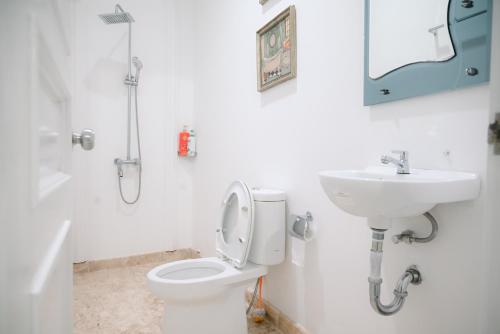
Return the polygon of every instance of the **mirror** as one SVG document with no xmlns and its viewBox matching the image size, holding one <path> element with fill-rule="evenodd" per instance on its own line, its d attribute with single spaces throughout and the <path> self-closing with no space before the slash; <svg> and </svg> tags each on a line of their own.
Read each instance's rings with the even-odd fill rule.
<svg viewBox="0 0 500 334">
<path fill-rule="evenodd" d="M 454 57 L 455 53 L 448 26 L 448 14 L 449 0 L 371 0 L 370 5 L 369 69 L 369 76 L 373 79 L 377 79 L 399 68 L 410 64 L 422 62 L 435 62 L 446 61 Z"/>
<path fill-rule="evenodd" d="M 489 81 L 490 73 L 492 0 L 365 0 L 365 42 L 364 105 L 371 105 L 444 91 L 483 83 Z"/>
</svg>

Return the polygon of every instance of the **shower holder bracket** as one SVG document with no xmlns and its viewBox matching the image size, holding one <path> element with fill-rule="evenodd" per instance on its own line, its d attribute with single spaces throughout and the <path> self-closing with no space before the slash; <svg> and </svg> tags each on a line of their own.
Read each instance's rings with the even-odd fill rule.
<svg viewBox="0 0 500 334">
<path fill-rule="evenodd" d="M 133 76 L 130 77 L 126 76 L 123 82 L 125 85 L 130 86 L 138 86 L 138 83 L 135 77 Z"/>
</svg>

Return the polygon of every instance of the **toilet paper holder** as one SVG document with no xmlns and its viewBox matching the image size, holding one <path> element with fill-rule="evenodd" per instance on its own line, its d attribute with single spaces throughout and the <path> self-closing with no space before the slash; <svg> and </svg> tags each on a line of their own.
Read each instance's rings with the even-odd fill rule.
<svg viewBox="0 0 500 334">
<path fill-rule="evenodd" d="M 305 241 L 310 241 L 313 237 L 314 233 L 313 222 L 313 218 L 312 213 L 308 211 L 303 215 L 292 215 L 291 222 L 289 228 L 289 232 L 292 236 Z"/>
</svg>

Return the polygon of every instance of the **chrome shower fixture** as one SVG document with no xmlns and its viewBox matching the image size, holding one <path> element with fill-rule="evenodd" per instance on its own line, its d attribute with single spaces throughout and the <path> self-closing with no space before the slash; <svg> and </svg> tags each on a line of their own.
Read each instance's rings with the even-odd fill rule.
<svg viewBox="0 0 500 334">
<path fill-rule="evenodd" d="M 137 85 L 139 80 L 141 69 L 142 71 L 143 65 L 143 64 L 138 57 L 137 58 L 136 56 L 132 58 L 132 62 L 136 70 L 134 78 Z"/>
<path fill-rule="evenodd" d="M 132 65 L 135 67 L 135 75 L 129 74 L 131 75 L 126 76 L 124 80 L 124 84 L 130 86 L 137 86 L 139 81 L 140 73 L 143 67 L 143 64 L 138 57 L 134 56 L 131 60 Z"/>
<path fill-rule="evenodd" d="M 132 23 L 136 21 L 133 18 L 130 13 L 124 11 L 122 7 L 118 4 L 115 7 L 115 13 L 103 14 L 97 15 L 107 24 L 115 24 L 128 23 Z"/>
<path fill-rule="evenodd" d="M 115 12 L 110 14 L 100 14 L 99 16 L 105 24 L 115 24 L 128 23 L 128 72 L 124 80 L 124 84 L 128 87 L 127 128 L 127 153 L 125 159 L 117 158 L 114 161 L 117 169 L 119 192 L 124 203 L 129 204 L 135 204 L 139 199 L 141 194 L 142 178 L 142 161 L 141 152 L 140 133 L 138 115 L 138 101 L 137 92 L 138 80 L 143 64 L 137 57 L 132 57 L 132 23 L 135 21 L 130 13 L 124 11 L 118 3 L 115 7 Z M 138 176 L 139 180 L 137 193 L 134 199 L 130 201 L 125 198 L 122 188 L 122 179 L 124 175 L 124 166 L 129 166 L 136 167 L 138 171 Z M 132 116 L 132 95 L 134 98 L 136 135 L 137 141 L 137 148 L 138 158 L 131 158 L 131 138 Z M 132 63 L 136 69 L 135 76 L 132 76 Z"/>
</svg>

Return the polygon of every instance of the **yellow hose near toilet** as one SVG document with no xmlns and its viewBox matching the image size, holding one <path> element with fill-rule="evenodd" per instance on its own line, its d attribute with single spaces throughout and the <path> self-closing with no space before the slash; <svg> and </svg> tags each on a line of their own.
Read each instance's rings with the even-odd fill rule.
<svg viewBox="0 0 500 334">
<path fill-rule="evenodd" d="M 264 277 L 260 277 L 259 280 L 259 285 L 258 300 L 256 305 L 253 310 L 251 317 L 251 318 L 254 322 L 259 323 L 263 322 L 265 319 L 266 312 L 265 311 L 262 294 L 263 278 Z"/>
</svg>

